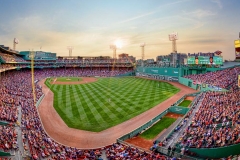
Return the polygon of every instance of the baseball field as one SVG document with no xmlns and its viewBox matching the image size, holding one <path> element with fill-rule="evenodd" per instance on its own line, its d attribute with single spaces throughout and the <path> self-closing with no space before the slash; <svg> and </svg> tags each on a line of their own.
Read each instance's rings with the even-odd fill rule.
<svg viewBox="0 0 240 160">
<path fill-rule="evenodd" d="M 96 82 L 92 83 L 65 85 L 51 83 L 55 80 L 52 78 L 48 78 L 45 83 L 51 90 L 54 94 L 54 107 L 60 116 L 69 127 L 89 131 L 98 132 L 119 124 L 136 116 L 146 111 L 172 96 L 180 90 L 167 82 L 161 82 L 150 80 L 131 77 L 126 77 L 122 78 L 99 78 Z M 82 80 L 80 77 L 66 77 L 66 81 Z M 64 78 L 58 78 L 54 81 L 65 81 Z"/>
</svg>

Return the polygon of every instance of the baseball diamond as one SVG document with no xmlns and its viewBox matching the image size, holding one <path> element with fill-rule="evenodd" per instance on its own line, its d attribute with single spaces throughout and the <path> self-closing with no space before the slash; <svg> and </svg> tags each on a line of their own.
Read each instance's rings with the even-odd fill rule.
<svg viewBox="0 0 240 160">
<path fill-rule="evenodd" d="M 54 94 L 54 107 L 58 113 L 64 121 L 69 127 L 79 129 L 97 132 L 104 130 L 110 127 L 114 126 L 140 114 L 153 107 L 172 96 L 180 90 L 172 85 L 166 82 L 161 82 L 149 80 L 130 77 L 124 78 L 98 78 L 97 82 L 88 84 L 62 85 L 50 84 L 51 79 L 47 79 L 45 83 L 52 91 Z M 68 79 L 74 79 L 78 82 L 78 78 L 72 78 L 72 77 Z"/>
</svg>

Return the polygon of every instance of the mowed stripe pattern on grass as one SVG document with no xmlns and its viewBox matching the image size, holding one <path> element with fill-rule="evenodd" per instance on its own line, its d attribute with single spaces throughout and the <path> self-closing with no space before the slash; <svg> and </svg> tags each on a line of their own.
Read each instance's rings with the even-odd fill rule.
<svg viewBox="0 0 240 160">
<path fill-rule="evenodd" d="M 98 132 L 106 129 L 116 125 L 132 118 L 155 106 L 161 102 L 172 96 L 180 90 L 167 82 L 161 82 L 150 80 L 131 77 L 125 77 L 123 78 L 100 78 L 97 82 L 93 83 L 77 85 L 52 85 L 46 81 L 46 85 L 54 92 L 54 107 L 61 117 L 69 127 L 74 128 Z"/>
</svg>

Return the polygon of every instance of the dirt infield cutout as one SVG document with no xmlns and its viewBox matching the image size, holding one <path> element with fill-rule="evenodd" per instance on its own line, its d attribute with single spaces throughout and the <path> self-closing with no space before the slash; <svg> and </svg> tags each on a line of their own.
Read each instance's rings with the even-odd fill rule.
<svg viewBox="0 0 240 160">
<path fill-rule="evenodd" d="M 51 84 L 66 85 L 81 84 L 89 83 L 96 82 L 98 79 L 94 77 L 81 77 L 81 81 L 57 81 L 57 78 L 54 79 L 51 83 Z M 68 80 L 67 78 L 66 80 Z M 71 80 L 70 78 L 69 80 Z"/>
</svg>

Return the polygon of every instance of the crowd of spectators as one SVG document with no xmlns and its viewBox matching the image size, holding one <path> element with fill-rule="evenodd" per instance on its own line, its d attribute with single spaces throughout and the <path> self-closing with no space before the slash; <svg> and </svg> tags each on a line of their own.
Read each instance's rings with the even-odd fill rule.
<svg viewBox="0 0 240 160">
<path fill-rule="evenodd" d="M 109 160 L 116 160 L 116 159 L 120 160 L 124 159 L 135 160 L 166 160 L 169 158 L 165 156 L 155 152 L 149 153 L 142 151 L 137 148 L 136 148 L 129 146 L 118 143 L 114 143 L 114 144 L 107 148 L 106 151 L 106 155 L 108 159 Z"/>
<path fill-rule="evenodd" d="M 240 94 L 240 90 L 235 91 L 223 92 L 208 92 L 204 93 L 204 97 L 199 109 L 195 114 L 189 127 L 188 126 L 183 135 L 180 139 L 180 142 L 188 147 L 205 148 L 221 147 L 233 144 L 240 143 L 240 98 L 239 100 Z"/>
<path fill-rule="evenodd" d="M 138 149 L 118 144 L 114 144 L 107 148 L 91 150 L 82 150 L 71 147 L 68 147 L 60 144 L 51 139 L 45 132 L 43 128 L 38 114 L 37 109 L 34 105 L 32 90 L 31 79 L 31 75 L 29 70 L 24 70 L 22 71 L 9 71 L 6 75 L 1 78 L 0 83 L 0 107 L 2 115 L 2 120 L 17 124 L 17 119 L 19 115 L 17 108 L 19 107 L 21 110 L 21 121 L 20 126 L 22 134 L 22 139 L 24 150 L 29 152 L 33 159 L 41 159 L 43 158 L 57 160 L 62 159 L 66 160 L 77 159 L 86 159 L 93 160 L 97 159 L 101 160 L 101 157 L 103 149 L 106 150 L 106 154 L 108 157 L 108 159 L 122 159 L 122 154 L 130 159 L 139 159 L 146 160 L 150 159 L 154 160 L 160 159 L 161 155 L 153 153 L 151 154 L 139 151 Z M 0 149 L 7 151 L 18 148 L 16 131 L 13 126 L 0 126 Z M 75 74 L 81 74 L 79 73 L 74 73 L 73 69 L 48 69 L 44 70 L 35 70 L 35 78 L 39 80 L 51 76 L 72 76 Z M 40 86 L 36 83 L 35 89 L 36 99 L 38 100 L 43 94 Z M 92 73 L 101 73 L 96 70 Z M 107 74 L 111 74 L 109 71 Z"/>
<path fill-rule="evenodd" d="M 78 65 L 82 64 L 87 65 L 100 65 L 104 66 L 112 64 L 121 64 L 128 66 L 128 65 L 132 65 L 135 61 L 131 61 L 133 60 L 126 58 L 114 59 L 108 58 L 98 59 L 90 58 L 92 59 L 82 58 L 58 58 L 55 60 L 39 60 L 35 59 L 34 62 L 38 64 L 48 63 L 61 64 L 71 64 Z M 29 63 L 32 61 L 28 60 L 25 60 L 20 56 L 16 54 L 9 54 L 0 52 L 0 58 L 2 58 L 6 63 L 17 62 L 25 62 Z"/>
<path fill-rule="evenodd" d="M 39 70 L 35 70 L 35 75 L 37 80 L 47 77 L 51 77 L 53 76 L 62 77 L 66 76 L 77 77 L 75 76 L 84 77 L 94 76 L 99 77 L 108 77 L 115 76 L 127 73 L 133 70 L 128 69 L 116 69 L 110 70 L 102 68 L 91 68 L 93 69 L 87 68 L 59 68 L 55 69 L 49 68 L 50 69 Z"/>
<path fill-rule="evenodd" d="M 71 74 L 71 76 L 95 76 L 104 77 L 115 76 L 134 71 L 132 67 L 121 66 L 109 67 L 103 67 L 97 66 L 99 67 L 94 66 L 88 67 L 87 66 L 81 67 L 74 67 L 72 66 L 76 66 L 72 64 L 59 67 L 53 68 L 54 65 L 52 64 L 47 64 L 43 63 L 45 64 L 34 64 L 34 68 L 41 68 L 39 69 L 45 68 L 46 71 L 51 70 L 55 72 L 61 72 L 60 74 L 68 75 Z M 30 64 L 0 64 L 0 72 L 4 72 L 5 71 L 14 69 L 19 68 L 30 68 Z"/>
<path fill-rule="evenodd" d="M 15 128 L 13 126 L 9 125 L 8 126 L 0 125 L 0 150 L 2 150 L 6 152 L 11 151 L 9 150 L 14 150 L 18 149 L 17 138 L 17 134 Z"/>
<path fill-rule="evenodd" d="M 0 52 L 0 57 L 6 62 L 25 62 L 25 61 L 22 57 L 12 54 L 5 54 Z"/>
<path fill-rule="evenodd" d="M 0 72 L 2 72 L 6 70 L 15 69 L 16 68 L 16 64 L 0 64 Z"/>
<path fill-rule="evenodd" d="M 203 83 L 218 87 L 222 88 L 226 88 L 235 84 L 237 80 L 237 77 L 240 73 L 240 66 L 232 68 L 230 68 L 218 71 L 212 72 L 208 72 L 204 74 L 197 74 L 184 76 L 184 78 L 187 78 L 202 84 Z"/>
</svg>

